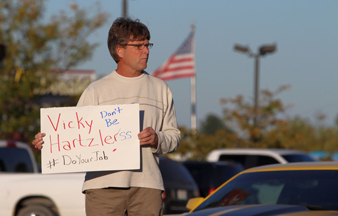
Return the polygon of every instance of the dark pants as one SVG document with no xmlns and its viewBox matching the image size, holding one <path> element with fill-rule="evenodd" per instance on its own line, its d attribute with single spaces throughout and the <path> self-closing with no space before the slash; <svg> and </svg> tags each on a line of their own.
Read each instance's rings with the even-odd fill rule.
<svg viewBox="0 0 338 216">
<path fill-rule="evenodd" d="M 125 212 L 128 212 L 128 216 L 161 216 L 163 211 L 162 207 L 163 207 L 161 194 L 161 190 L 146 188 L 130 187 L 132 188 L 118 188 L 96 189 L 86 190 L 85 195 L 86 193 L 86 216 L 125 216 Z"/>
</svg>

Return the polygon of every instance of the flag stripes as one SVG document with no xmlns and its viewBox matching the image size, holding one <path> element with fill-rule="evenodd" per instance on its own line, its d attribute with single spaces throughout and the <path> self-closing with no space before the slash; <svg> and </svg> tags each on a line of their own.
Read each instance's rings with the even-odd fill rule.
<svg viewBox="0 0 338 216">
<path fill-rule="evenodd" d="M 173 79 L 191 77 L 195 76 L 195 56 L 194 31 L 192 31 L 187 38 L 174 54 L 171 55 L 169 59 L 158 68 L 152 75 L 159 78 L 163 80 L 169 80 Z"/>
</svg>

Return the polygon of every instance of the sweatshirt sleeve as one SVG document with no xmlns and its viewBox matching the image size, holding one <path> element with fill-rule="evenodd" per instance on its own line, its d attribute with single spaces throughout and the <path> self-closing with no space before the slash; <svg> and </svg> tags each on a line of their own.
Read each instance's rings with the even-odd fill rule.
<svg viewBox="0 0 338 216">
<path fill-rule="evenodd" d="M 97 97 L 95 96 L 93 88 L 92 89 L 90 85 L 84 90 L 84 91 L 81 96 L 77 104 L 77 106 L 81 106 L 94 105 L 98 105 Z"/>
<path fill-rule="evenodd" d="M 170 153 L 176 151 L 180 143 L 181 135 L 181 134 L 178 128 L 175 110 L 174 103 L 171 90 L 170 90 L 168 86 L 167 99 L 167 103 L 168 105 L 165 111 L 162 126 L 162 130 L 158 131 L 157 133 L 159 141 L 158 142 L 158 148 L 154 149 L 153 153 L 159 154 L 163 154 Z"/>
</svg>

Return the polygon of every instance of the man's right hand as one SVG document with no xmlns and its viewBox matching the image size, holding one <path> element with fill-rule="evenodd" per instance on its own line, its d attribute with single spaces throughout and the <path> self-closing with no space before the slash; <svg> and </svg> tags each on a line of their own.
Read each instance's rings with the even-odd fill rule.
<svg viewBox="0 0 338 216">
<path fill-rule="evenodd" d="M 32 145 L 33 144 L 35 148 L 40 149 L 42 148 L 43 140 L 42 138 L 47 134 L 43 133 L 40 133 L 39 131 L 39 133 L 35 135 L 35 140 L 32 141 Z"/>
</svg>

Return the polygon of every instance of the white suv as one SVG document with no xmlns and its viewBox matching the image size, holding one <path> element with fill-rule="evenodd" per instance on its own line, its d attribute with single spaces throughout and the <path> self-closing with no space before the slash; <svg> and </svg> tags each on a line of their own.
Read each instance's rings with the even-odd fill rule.
<svg viewBox="0 0 338 216">
<path fill-rule="evenodd" d="M 228 161 L 241 163 L 245 169 L 257 166 L 272 164 L 276 164 L 278 163 L 283 164 L 293 162 L 297 162 L 314 161 L 316 160 L 304 152 L 295 150 L 277 149 L 269 149 L 247 148 L 237 148 L 233 149 L 216 149 L 211 151 L 207 156 L 206 160 L 211 162 L 218 161 Z"/>
</svg>

